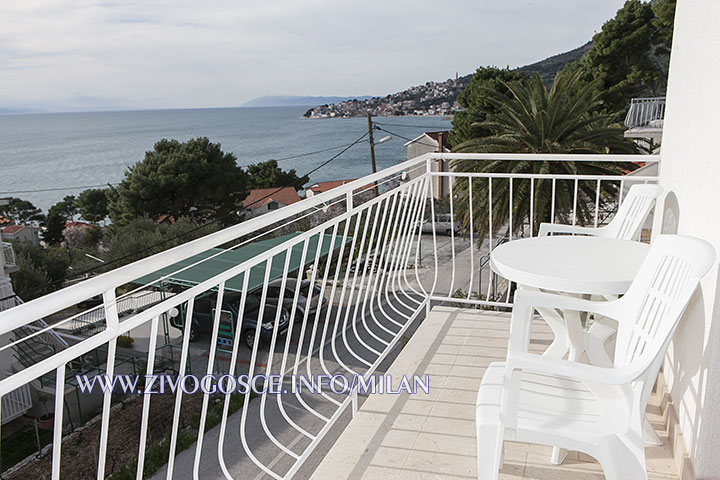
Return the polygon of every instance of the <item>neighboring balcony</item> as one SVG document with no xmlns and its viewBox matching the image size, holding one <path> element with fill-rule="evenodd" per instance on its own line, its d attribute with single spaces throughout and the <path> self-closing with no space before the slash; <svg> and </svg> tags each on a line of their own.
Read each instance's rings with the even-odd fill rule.
<svg viewBox="0 0 720 480">
<path fill-rule="evenodd" d="M 665 97 L 655 97 L 653 98 L 633 98 L 629 109 L 625 119 L 624 124 L 628 129 L 625 133 L 625 137 L 634 139 L 651 152 L 661 143 L 665 111 Z"/>
<path fill-rule="evenodd" d="M 380 474 L 393 478 L 474 478 L 474 395 L 487 363 L 504 357 L 514 285 L 489 271 L 488 253 L 502 242 L 537 234 L 533 223 L 516 221 L 534 213 L 536 189 L 545 188 L 551 195 L 548 221 L 598 226 L 609 222 L 632 183 L 657 182 L 656 175 L 619 176 L 481 173 L 432 170 L 438 160 L 658 162 L 660 157 L 595 155 L 428 154 L 387 169 L 0 313 L 0 335 L 12 334 L 12 342 L 0 350 L 25 351 L 46 332 L 68 332 L 69 344 L 13 365 L 14 374 L 0 381 L 0 397 L 28 385 L 53 394 L 44 407 L 54 414 L 53 445 L 42 472 L 53 479 L 78 475 L 77 436 L 67 437 L 91 416 L 96 417 L 82 433 L 82 449 L 93 457 L 88 466 L 99 479 L 123 469 L 131 478 L 309 478 L 318 465 L 317 478 L 378 478 Z M 100 360 L 97 370 L 112 375 L 131 371 L 123 358 L 132 355 L 141 372 L 176 374 L 277 375 L 282 389 L 292 390 L 292 375 L 340 375 L 349 382 L 378 373 L 430 375 L 429 395 L 356 395 L 342 391 L 342 381 L 336 391 L 218 395 L 187 394 L 180 390 L 154 395 L 82 394 L 76 378 L 88 355 Z M 507 459 L 505 478 L 559 478 L 561 474 L 599 476 L 599 465 L 575 453 L 561 466 L 550 465 L 546 450 L 518 445 Z M 675 478 L 668 441 L 648 453 L 654 478 Z M 99 296 L 101 304 L 80 337 L 77 313 L 63 316 L 71 307 Z M 448 179 L 449 197 L 444 202 L 432 199 L 433 186 Z M 149 299 L 123 316 L 125 302 L 140 292 Z M 549 340 L 542 330 L 532 343 L 541 350 Z M 35 478 L 21 467 L 7 478 Z M 364 191 L 376 184 L 382 193 L 376 198 Z M 252 256 L 241 257 L 239 250 L 249 247 L 257 249 Z M 508 201 L 509 218 L 497 219 Z M 660 418 L 652 418 L 663 437 Z M 158 455 L 168 462 L 158 469 Z M 36 327 L 45 318 L 50 326 Z"/>
<path fill-rule="evenodd" d="M 8 242 L 3 242 L 0 244 L 0 248 L 2 248 L 2 258 L 4 270 L 6 274 L 12 273 L 17 271 L 17 266 L 14 252 L 12 244 Z"/>
</svg>

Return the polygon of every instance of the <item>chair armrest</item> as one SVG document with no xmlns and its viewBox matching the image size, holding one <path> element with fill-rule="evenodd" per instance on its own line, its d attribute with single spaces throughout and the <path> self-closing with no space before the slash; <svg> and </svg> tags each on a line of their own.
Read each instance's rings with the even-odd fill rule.
<svg viewBox="0 0 720 480">
<path fill-rule="evenodd" d="M 635 372 L 625 368 L 607 368 L 560 359 L 541 356 L 525 352 L 509 352 L 506 363 L 506 369 L 511 371 L 518 370 L 542 374 L 559 376 L 580 381 L 609 385 L 619 385 L 628 384 L 637 378 Z"/>
<path fill-rule="evenodd" d="M 601 227 L 597 228 L 593 228 L 569 225 L 548 223 L 541 223 L 538 232 L 538 237 L 547 236 L 551 233 L 565 233 L 587 235 L 596 236 L 602 233 Z"/>
</svg>

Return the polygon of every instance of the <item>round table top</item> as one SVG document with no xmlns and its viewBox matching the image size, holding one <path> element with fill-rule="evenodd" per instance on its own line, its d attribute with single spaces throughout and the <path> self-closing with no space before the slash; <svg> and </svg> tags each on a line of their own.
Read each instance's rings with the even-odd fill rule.
<svg viewBox="0 0 720 480">
<path fill-rule="evenodd" d="M 522 285 L 560 292 L 581 294 L 616 295 L 625 293 L 635 277 L 649 250 L 649 245 L 633 241 L 587 236 L 546 236 L 514 240 L 497 247 L 491 252 L 490 263 L 492 270 L 503 277 Z"/>
</svg>

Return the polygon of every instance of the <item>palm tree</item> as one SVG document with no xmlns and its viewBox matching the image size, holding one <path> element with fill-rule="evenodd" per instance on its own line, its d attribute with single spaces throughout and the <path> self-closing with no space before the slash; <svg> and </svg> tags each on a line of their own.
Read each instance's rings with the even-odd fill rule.
<svg viewBox="0 0 720 480">
<path fill-rule="evenodd" d="M 498 111 L 480 125 L 490 130 L 492 135 L 466 141 L 455 148 L 455 152 L 500 153 L 566 153 L 579 154 L 636 153 L 636 145 L 623 137 L 623 127 L 615 122 L 616 115 L 598 111 L 602 103 L 597 83 L 582 83 L 582 70 L 565 69 L 557 75 L 551 89 L 547 90 L 538 74 L 530 79 L 504 84 L 508 91 L 506 95 L 489 89 L 483 92 Z M 511 205 L 510 196 L 511 181 L 497 177 L 492 180 L 492 206 L 489 199 L 490 180 L 483 178 L 459 178 L 455 186 L 457 211 L 465 227 L 469 227 L 469 184 L 472 183 L 473 222 L 480 242 L 489 234 L 488 213 L 492 207 L 493 233 L 508 224 Z M 456 172 L 575 175 L 620 175 L 638 167 L 634 163 L 589 162 L 474 160 L 458 160 L 451 163 Z M 535 233 L 541 222 L 550 220 L 552 196 L 552 179 L 535 179 L 532 185 L 530 179 L 513 179 L 512 184 L 512 230 L 517 232 L 527 221 L 532 221 Z M 593 218 L 597 185 L 595 181 L 578 181 L 578 203 L 574 207 L 575 180 L 557 180 L 555 186 L 555 217 L 567 221 L 575 208 L 576 220 L 583 224 Z M 602 206 L 616 198 L 619 185 L 602 181 L 600 200 Z M 532 220 L 530 216 L 531 188 L 533 205 Z"/>
</svg>

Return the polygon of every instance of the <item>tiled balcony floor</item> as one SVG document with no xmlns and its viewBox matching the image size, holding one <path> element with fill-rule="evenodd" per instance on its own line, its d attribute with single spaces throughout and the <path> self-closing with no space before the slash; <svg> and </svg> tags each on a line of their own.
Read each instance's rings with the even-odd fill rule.
<svg viewBox="0 0 720 480">
<path fill-rule="evenodd" d="M 365 403 L 311 477 L 319 480 L 345 478 L 360 479 L 476 479 L 476 447 L 474 421 L 475 396 L 485 369 L 491 362 L 504 359 L 508 338 L 509 314 L 443 307 L 435 307 L 387 372 L 395 376 L 419 374 L 430 376 L 430 394 L 372 395 Z M 602 468 L 590 457 L 572 451 L 560 467 L 550 464 L 551 447 L 516 443 L 505 443 L 505 464 L 499 477 L 505 480 L 534 479 L 603 479 Z M 666 440 L 663 446 L 646 448 L 649 479 L 678 479 L 669 445 Z M 531 347 L 534 351 L 542 352 L 550 342 L 552 335 L 545 323 L 538 319 L 534 324 Z M 650 422 L 658 428 L 661 417 L 650 415 Z M 659 410 L 649 405 L 648 412 Z M 665 432 L 657 431 L 664 441 Z"/>
</svg>

